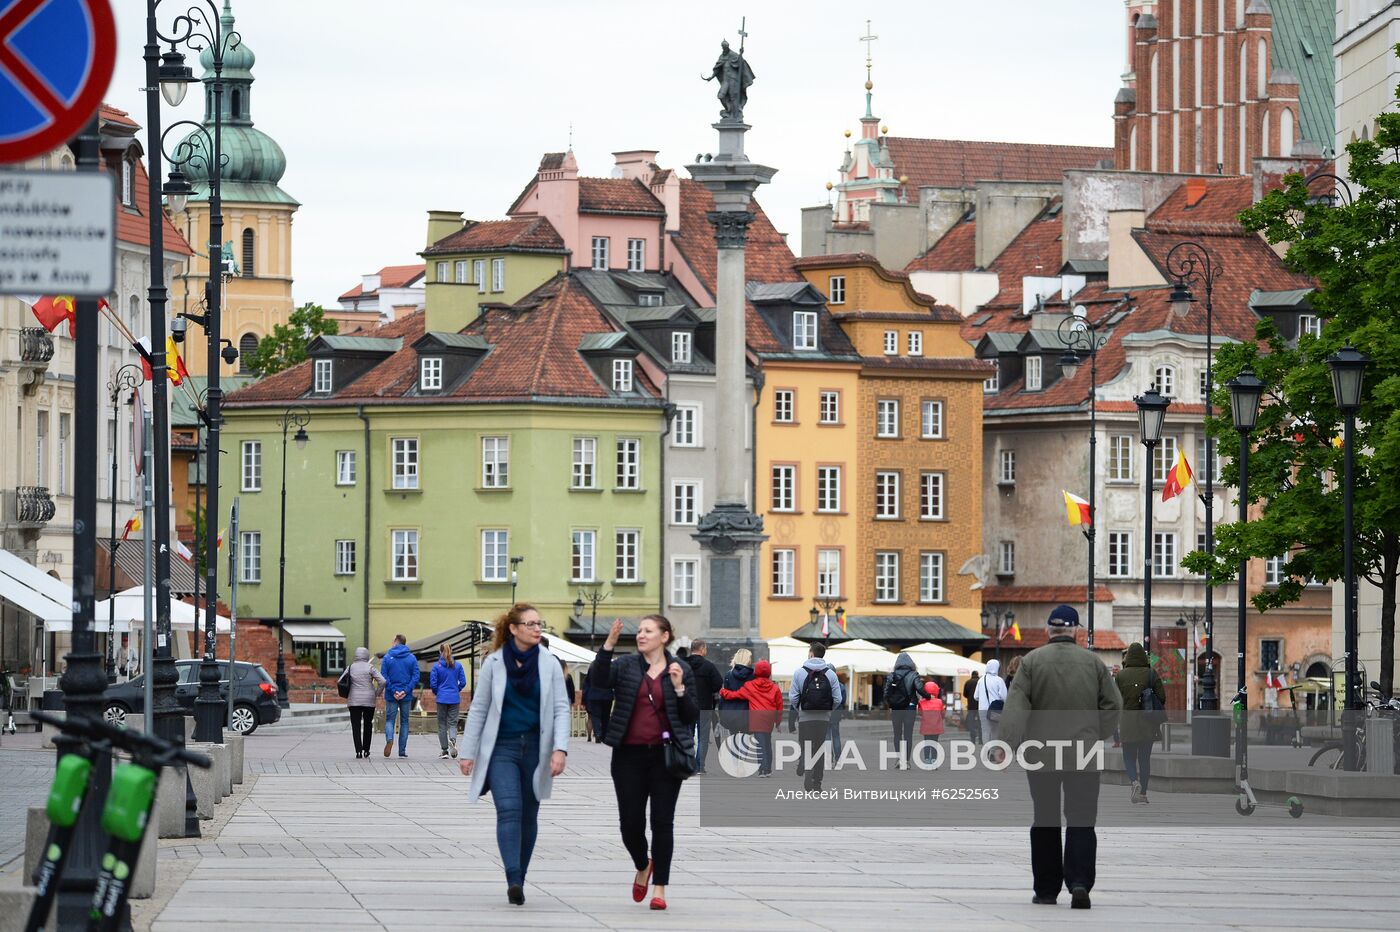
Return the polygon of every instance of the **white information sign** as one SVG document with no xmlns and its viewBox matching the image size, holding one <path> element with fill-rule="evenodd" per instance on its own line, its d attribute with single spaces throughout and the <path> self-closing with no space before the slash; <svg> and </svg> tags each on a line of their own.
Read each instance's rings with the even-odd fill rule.
<svg viewBox="0 0 1400 932">
<path fill-rule="evenodd" d="M 110 172 L 4 171 L 0 171 L 0 294 L 90 297 L 104 297 L 114 290 L 115 246 L 115 182 Z"/>
</svg>

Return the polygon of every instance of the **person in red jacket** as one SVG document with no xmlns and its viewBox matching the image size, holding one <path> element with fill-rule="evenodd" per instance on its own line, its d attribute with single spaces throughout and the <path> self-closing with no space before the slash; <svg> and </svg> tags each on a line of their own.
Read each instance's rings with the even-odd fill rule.
<svg viewBox="0 0 1400 932">
<path fill-rule="evenodd" d="M 926 742 L 938 742 L 944 731 L 945 704 L 940 697 L 938 684 L 931 679 L 924 683 L 925 697 L 918 702 L 918 711 L 921 735 Z M 925 763 L 934 763 L 934 749 L 930 746 L 925 746 L 923 756 Z"/>
<path fill-rule="evenodd" d="M 754 676 L 737 690 L 721 689 L 721 698 L 746 700 L 749 705 L 749 721 L 751 730 L 758 742 L 760 755 L 759 777 L 768 777 L 772 776 L 772 730 L 780 719 L 784 707 L 782 691 L 771 679 L 771 664 L 765 660 L 759 660 L 754 667 Z"/>
</svg>

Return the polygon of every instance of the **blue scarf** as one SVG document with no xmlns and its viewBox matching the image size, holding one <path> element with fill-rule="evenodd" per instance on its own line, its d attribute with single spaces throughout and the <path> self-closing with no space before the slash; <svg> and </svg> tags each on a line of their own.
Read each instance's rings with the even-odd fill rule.
<svg viewBox="0 0 1400 932">
<path fill-rule="evenodd" d="M 513 638 L 508 638 L 505 643 L 505 663 L 510 684 L 521 694 L 527 696 L 531 693 L 538 678 L 538 662 L 540 651 L 538 644 L 523 652 L 518 649 Z"/>
</svg>

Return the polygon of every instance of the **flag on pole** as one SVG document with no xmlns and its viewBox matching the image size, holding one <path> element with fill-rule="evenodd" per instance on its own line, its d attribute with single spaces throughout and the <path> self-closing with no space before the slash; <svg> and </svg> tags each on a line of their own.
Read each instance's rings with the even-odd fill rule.
<svg viewBox="0 0 1400 932">
<path fill-rule="evenodd" d="M 839 611 L 836 616 L 840 629 L 844 635 L 847 631 L 846 615 L 844 611 Z"/>
<path fill-rule="evenodd" d="M 1069 525 L 1082 525 L 1089 526 L 1093 523 L 1089 503 L 1083 499 L 1066 491 L 1062 490 L 1064 496 Z"/>
<path fill-rule="evenodd" d="M 65 320 L 69 322 L 71 335 L 75 314 L 75 302 L 71 296 L 21 296 L 21 300 L 30 306 L 32 312 L 40 324 L 49 332 L 53 332 L 58 325 Z"/>
<path fill-rule="evenodd" d="M 218 535 L 216 545 L 216 549 L 221 549 L 224 541 L 225 533 L 227 529 L 220 529 Z"/>
<path fill-rule="evenodd" d="M 133 391 L 129 402 L 132 409 L 132 422 L 133 426 L 131 447 L 134 463 L 135 475 L 140 476 L 143 471 L 144 449 L 144 429 L 143 419 L 144 411 L 140 401 L 139 392 Z"/>
<path fill-rule="evenodd" d="M 1011 631 L 1014 641 L 1019 642 L 1022 640 L 1021 633 L 1019 629 L 1019 625 L 1017 622 L 1013 622 L 1011 626 Z"/>
<path fill-rule="evenodd" d="M 823 613 L 822 618 L 820 631 L 822 638 L 828 638 L 830 634 L 829 617 Z"/>
<path fill-rule="evenodd" d="M 174 543 L 174 549 L 177 555 L 187 562 L 193 562 L 194 556 L 193 552 L 182 541 L 176 540 Z"/>
<path fill-rule="evenodd" d="M 166 349 L 167 374 L 173 384 L 180 385 L 189 375 L 188 371 L 175 343 L 173 336 L 167 336 Z"/>
<path fill-rule="evenodd" d="M 125 522 L 121 540 L 126 541 L 130 534 L 141 529 L 141 522 L 139 512 Z"/>
<path fill-rule="evenodd" d="M 1162 498 L 1163 503 L 1183 493 L 1186 487 L 1193 482 L 1193 473 L 1183 451 L 1178 450 L 1177 460 L 1167 474 L 1163 489 Z"/>
</svg>

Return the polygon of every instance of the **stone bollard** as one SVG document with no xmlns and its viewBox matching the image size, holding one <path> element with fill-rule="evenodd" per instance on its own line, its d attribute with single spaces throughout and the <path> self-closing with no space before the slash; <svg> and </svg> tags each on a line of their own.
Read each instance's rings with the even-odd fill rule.
<svg viewBox="0 0 1400 932">
<path fill-rule="evenodd" d="M 186 793 L 184 768 L 180 766 L 170 766 L 162 769 L 157 792 L 156 815 L 156 828 L 159 838 L 185 838 L 185 801 Z"/>
<path fill-rule="evenodd" d="M 212 767 L 208 769 L 192 766 L 188 766 L 189 776 L 196 796 L 196 815 L 201 820 L 213 819 L 214 807 L 219 800 L 219 791 L 221 784 L 218 772 L 217 758 Z M 214 745 L 194 742 L 187 745 L 190 750 L 198 751 L 214 758 Z"/>
<path fill-rule="evenodd" d="M 215 769 L 218 771 L 220 799 L 226 798 L 232 795 L 232 751 L 227 744 L 212 745 Z"/>
<path fill-rule="evenodd" d="M 0 887 L 0 932 L 21 932 L 26 928 L 27 918 L 36 894 L 35 889 L 31 887 Z M 51 912 L 45 928 L 56 928 L 55 913 Z"/>
<path fill-rule="evenodd" d="M 224 740 L 229 749 L 231 778 L 234 785 L 241 785 L 244 781 L 244 748 L 245 736 L 235 734 L 230 731 L 225 731 Z"/>
<path fill-rule="evenodd" d="M 26 886 L 31 885 L 42 856 L 43 848 L 47 840 L 49 825 L 47 817 L 46 806 L 34 806 L 27 809 L 24 860 L 22 882 Z"/>
</svg>

